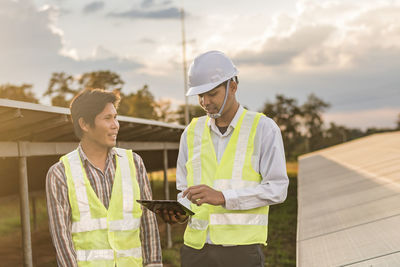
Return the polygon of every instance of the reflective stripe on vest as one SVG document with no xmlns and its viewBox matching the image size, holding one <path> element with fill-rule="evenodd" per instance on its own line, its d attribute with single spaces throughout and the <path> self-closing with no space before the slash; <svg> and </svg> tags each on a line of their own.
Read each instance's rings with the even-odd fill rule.
<svg viewBox="0 0 400 267">
<path fill-rule="evenodd" d="M 133 213 L 134 196 L 132 183 L 132 179 L 128 179 L 131 177 L 128 158 L 126 155 L 126 151 L 125 149 L 115 148 L 115 149 L 119 155 L 124 155 L 118 159 L 120 159 L 120 167 L 122 179 L 123 201 L 123 211 L 124 219 L 128 218 L 131 219 L 131 216 L 128 216 Z"/>
<path fill-rule="evenodd" d="M 191 228 L 202 231 L 207 229 L 209 222 L 208 220 L 201 220 L 194 217 L 191 217 L 188 224 Z"/>
<path fill-rule="evenodd" d="M 92 219 L 91 216 L 84 178 L 84 170 L 79 156 L 79 152 L 76 150 L 67 155 L 71 169 L 72 178 L 74 182 L 80 216 L 80 221 L 72 223 L 72 233 L 103 229 L 107 229 L 107 218 Z M 114 148 L 120 156 L 121 154 L 120 161 L 122 179 L 123 201 L 123 211 L 124 219 L 119 221 L 110 221 L 110 230 L 116 231 L 121 230 L 133 230 L 139 228 L 140 224 L 140 218 L 133 218 L 132 216 L 134 200 L 133 199 L 134 194 L 133 193 L 132 179 L 129 179 L 130 175 L 130 169 L 128 159 L 126 155 L 126 150 L 118 148 Z"/>
<path fill-rule="evenodd" d="M 235 181 L 233 184 L 231 180 L 227 179 L 217 179 L 219 180 L 214 180 L 214 188 L 220 191 L 225 190 L 232 189 L 236 189 L 250 187 L 254 187 L 260 184 L 256 181 L 251 181 L 241 180 L 235 179 Z"/>
<path fill-rule="evenodd" d="M 84 232 L 89 231 L 103 229 L 107 229 L 107 219 L 105 218 L 102 218 L 98 219 L 86 219 L 83 221 L 73 222 L 72 225 L 72 233 Z M 113 231 L 126 230 L 132 230 L 136 229 L 140 227 L 140 219 L 130 218 L 128 217 L 130 216 L 124 213 L 125 218 L 122 220 L 113 221 L 109 221 L 109 229 Z"/>
<path fill-rule="evenodd" d="M 130 266 L 141 266 L 141 247 L 139 233 L 141 209 L 136 200 L 140 198 L 140 191 L 136 175 L 136 167 L 133 161 L 132 151 L 114 148 L 118 155 L 116 155 L 116 167 L 114 181 L 110 203 L 107 211 L 94 192 L 87 177 L 79 155 L 79 151 L 75 150 L 61 158 L 66 170 L 68 189 L 72 212 L 72 237 L 77 255 L 78 262 L 78 266 L 93 262 L 94 261 L 102 266 L 114 266 L 116 263 L 119 267 Z"/>
<path fill-rule="evenodd" d="M 262 114 L 244 110 L 240 117 L 222 157 L 218 164 L 208 124 L 209 118 L 205 116 L 193 119 L 187 130 L 188 158 L 186 166 L 188 173 L 187 177 L 188 187 L 200 184 L 206 184 L 220 191 L 225 190 L 255 187 L 259 185 L 262 179 L 261 175 L 254 170 L 251 164 L 251 158 L 254 147 L 254 139 L 259 119 Z M 211 241 L 216 244 L 238 245 L 243 244 L 266 243 L 268 219 L 268 206 L 249 210 L 227 210 L 222 207 L 205 204 L 199 207 L 191 204 L 195 214 L 189 221 L 184 237 L 185 244 L 194 248 L 199 249 L 203 246 L 206 239 L 207 230 L 209 230 Z"/>
<path fill-rule="evenodd" d="M 85 261 L 106 260 L 113 260 L 114 258 L 114 251 L 111 249 L 106 249 L 102 250 L 78 250 L 76 254 L 77 254 L 77 260 L 80 261 Z M 117 257 L 129 257 L 140 258 L 142 254 L 141 248 L 133 248 L 135 249 L 125 250 L 119 250 L 117 253 Z"/>
<path fill-rule="evenodd" d="M 73 222 L 72 223 L 72 233 L 75 233 L 84 232 L 102 229 L 107 229 L 107 220 L 106 218 L 94 219 L 90 219 L 86 218 L 82 220 L 82 216 L 81 218 L 81 221 Z"/>
<path fill-rule="evenodd" d="M 236 183 L 236 181 L 242 182 L 242 176 L 245 160 L 250 134 L 255 117 L 257 113 L 249 112 L 245 112 L 244 117 L 240 126 L 240 130 L 236 147 L 235 157 L 233 166 L 232 175 L 232 180 L 233 178 L 232 184 Z"/>
<path fill-rule="evenodd" d="M 195 127 L 194 132 L 194 140 L 193 153 L 194 157 L 200 157 L 201 153 L 202 133 L 204 128 L 207 124 L 207 120 L 208 121 L 206 116 L 204 116 L 199 118 Z M 193 174 L 194 184 L 197 185 L 201 183 L 201 161 L 194 161 L 192 165 L 193 169 Z"/>
<path fill-rule="evenodd" d="M 238 213 L 224 213 L 220 214 L 210 214 L 210 224 L 213 225 L 267 225 L 268 223 L 268 215 L 262 214 L 258 214 Z"/>
<path fill-rule="evenodd" d="M 111 249 L 106 249 L 102 250 L 80 250 L 76 251 L 77 259 L 79 261 L 86 261 L 105 260 L 114 260 L 114 251 Z"/>
</svg>

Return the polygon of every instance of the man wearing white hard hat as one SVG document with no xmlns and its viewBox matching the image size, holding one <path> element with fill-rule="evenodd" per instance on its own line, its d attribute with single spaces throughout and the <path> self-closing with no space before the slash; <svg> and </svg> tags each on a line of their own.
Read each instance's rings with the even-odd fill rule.
<svg viewBox="0 0 400 267">
<path fill-rule="evenodd" d="M 266 245 L 268 229 L 268 213 L 270 205 L 281 203 L 287 198 L 288 178 L 286 172 L 285 155 L 280 130 L 274 121 L 262 114 L 244 109 L 237 101 L 235 94 L 238 88 L 237 69 L 226 55 L 218 51 L 209 51 L 195 58 L 189 69 L 189 85 L 188 96 L 198 95 L 200 105 L 207 112 L 207 116 L 193 119 L 182 134 L 177 165 L 176 183 L 179 191 L 178 199 L 186 198 L 192 202 L 191 207 L 195 215 L 188 217 L 182 215 L 164 214 L 164 220 L 171 223 L 188 221 L 184 237 L 184 244 L 181 250 L 181 258 L 182 266 L 231 266 L 264 266 L 264 258 L 261 245 Z"/>
</svg>

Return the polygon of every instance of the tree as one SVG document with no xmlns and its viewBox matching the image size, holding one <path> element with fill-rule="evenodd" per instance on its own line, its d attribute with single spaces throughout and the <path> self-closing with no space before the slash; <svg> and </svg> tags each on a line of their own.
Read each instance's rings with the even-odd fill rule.
<svg viewBox="0 0 400 267">
<path fill-rule="evenodd" d="M 121 95 L 121 101 L 119 111 L 121 115 L 144 118 L 149 119 L 157 119 L 157 115 L 155 109 L 155 102 L 154 97 L 149 90 L 147 85 L 144 85 L 142 89 L 138 90 L 136 93 L 132 93 L 128 95 Z"/>
<path fill-rule="evenodd" d="M 51 96 L 51 102 L 53 106 L 57 106 L 68 107 L 70 101 L 73 97 L 78 91 L 78 88 L 74 88 L 74 84 L 75 80 L 74 77 L 63 72 L 57 73 L 52 73 L 47 90 L 44 94 L 44 96 Z"/>
<path fill-rule="evenodd" d="M 157 116 L 157 119 L 166 122 L 171 122 L 176 121 L 176 113 L 171 110 L 171 101 L 169 100 L 160 100 L 154 102 L 154 109 Z"/>
<path fill-rule="evenodd" d="M 329 128 L 325 131 L 324 140 L 324 147 L 327 147 L 345 142 L 350 138 L 349 133 L 350 129 L 347 129 L 345 126 L 337 125 L 333 122 L 331 122 Z"/>
<path fill-rule="evenodd" d="M 306 130 L 307 142 L 306 146 L 307 152 L 316 150 L 323 147 L 323 125 L 322 112 L 330 106 L 330 104 L 324 101 L 313 94 L 308 96 L 307 101 L 302 105 L 301 110 L 303 115 L 304 125 Z"/>
<path fill-rule="evenodd" d="M 156 102 L 153 96 L 146 85 L 135 93 L 131 93 L 126 95 L 121 92 L 124 82 L 117 73 L 106 70 L 102 70 L 100 71 L 88 72 L 78 76 L 69 75 L 63 72 L 52 74 L 47 91 L 43 95 L 52 97 L 51 98 L 52 105 L 59 106 L 68 107 L 70 102 L 75 95 L 80 91 L 87 88 L 100 88 L 106 90 L 119 90 L 121 98 L 119 113 L 122 115 L 151 119 L 160 119 L 166 121 L 172 120 L 169 116 L 170 110 L 170 102 L 164 101 Z"/>
<path fill-rule="evenodd" d="M 14 100 L 29 102 L 35 103 L 39 103 L 38 99 L 35 96 L 32 91 L 32 84 L 23 84 L 19 86 L 10 84 L 3 84 L 5 85 L 0 85 L 0 98 L 4 98 Z"/>
<path fill-rule="evenodd" d="M 297 100 L 293 98 L 286 98 L 285 96 L 278 94 L 276 98 L 275 102 L 265 102 L 262 112 L 274 120 L 281 129 L 282 137 L 284 145 L 286 157 L 292 159 L 296 157 L 298 153 L 296 153 L 298 149 L 296 149 L 301 141 L 302 136 L 299 129 L 300 125 L 300 118 L 302 115 L 300 107 L 297 104 Z"/>
<path fill-rule="evenodd" d="M 78 78 L 63 72 L 53 73 L 50 79 L 47 91 L 44 94 L 44 96 L 50 96 L 51 98 L 52 105 L 59 106 L 68 107 L 70 102 L 75 95 L 80 91 L 87 88 L 99 88 L 107 90 L 111 90 L 116 89 L 121 90 L 124 82 L 119 75 L 113 72 L 106 70 L 108 71 L 96 71 L 92 72 L 84 73 Z"/>
<path fill-rule="evenodd" d="M 86 73 L 82 74 L 78 81 L 81 89 L 90 88 L 99 88 L 107 90 L 112 90 L 116 89 L 121 90 L 124 84 L 124 82 L 117 73 L 115 73 L 107 70 L 105 71 L 98 71 Z"/>
<path fill-rule="evenodd" d="M 206 115 L 206 113 L 202 107 L 198 105 L 188 105 L 189 117 L 189 122 L 194 118 Z M 185 105 L 179 105 L 177 112 L 176 110 L 176 114 L 177 118 L 176 119 L 179 124 L 184 125 L 185 125 Z"/>
</svg>

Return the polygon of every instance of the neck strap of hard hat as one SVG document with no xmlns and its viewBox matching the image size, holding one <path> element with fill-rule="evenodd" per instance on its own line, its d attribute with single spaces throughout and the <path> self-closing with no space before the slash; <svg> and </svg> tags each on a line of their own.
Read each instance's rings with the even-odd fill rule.
<svg viewBox="0 0 400 267">
<path fill-rule="evenodd" d="M 216 119 L 220 117 L 221 117 L 223 111 L 226 103 L 229 91 L 229 88 L 231 79 L 230 79 L 227 81 L 225 94 L 224 101 L 219 111 L 218 112 L 218 113 L 213 114 L 209 114 L 210 118 Z"/>
</svg>

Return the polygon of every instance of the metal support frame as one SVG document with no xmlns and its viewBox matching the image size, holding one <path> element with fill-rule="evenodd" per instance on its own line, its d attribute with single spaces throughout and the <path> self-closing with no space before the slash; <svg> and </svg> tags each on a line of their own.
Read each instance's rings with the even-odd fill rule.
<svg viewBox="0 0 400 267">
<path fill-rule="evenodd" d="M 20 212 L 22 228 L 22 233 L 23 255 L 23 262 L 25 267 L 33 267 L 32 254 L 31 231 L 30 228 L 30 212 L 28 187 L 27 164 L 27 159 L 25 153 L 25 146 L 24 142 L 18 142 L 19 158 L 19 177 L 20 199 Z"/>
<path fill-rule="evenodd" d="M 20 210 L 22 233 L 23 255 L 23 261 L 24 267 L 33 267 L 32 245 L 31 236 L 30 213 L 29 193 L 27 169 L 27 157 L 34 156 L 59 155 L 68 153 L 77 147 L 78 143 L 72 142 L 56 142 L 52 143 L 44 142 L 31 142 L 22 141 L 18 142 L 0 142 L 0 157 L 18 157 L 19 163 L 19 188 Z M 168 150 L 175 150 L 179 149 L 179 143 L 169 142 L 118 142 L 118 147 L 129 148 L 136 150 L 134 151 L 153 150 L 163 150 L 164 181 L 164 188 L 165 198 L 169 200 L 170 196 L 168 182 L 168 177 L 167 173 L 168 169 Z M 171 226 L 167 223 L 167 247 L 171 249 L 172 245 Z"/>
<path fill-rule="evenodd" d="M 163 155 L 164 171 L 163 169 L 164 175 L 164 189 L 165 199 L 170 199 L 169 185 L 168 180 L 168 151 L 169 150 L 165 149 L 163 151 Z M 167 223 L 166 222 L 167 242 L 167 248 L 172 248 L 172 242 L 171 229 L 171 225 Z"/>
<path fill-rule="evenodd" d="M 37 156 L 63 155 L 68 153 L 75 149 L 79 144 L 76 142 L 20 142 L 23 143 L 24 153 L 24 157 Z M 122 141 L 117 143 L 117 147 L 128 149 L 132 149 L 135 151 L 146 151 L 159 150 L 161 151 L 165 149 L 168 150 L 179 150 L 179 143 L 171 142 L 126 142 Z M 20 155 L 18 142 L 0 142 L 0 157 L 19 157 Z"/>
<path fill-rule="evenodd" d="M 0 99 L 0 121 L 2 126 L 0 130 L 0 135 L 4 138 L 0 140 L 0 157 L 13 157 L 18 159 L 19 181 L 20 215 L 21 219 L 23 254 L 23 266 L 33 267 L 33 261 L 31 237 L 29 194 L 27 160 L 29 157 L 38 156 L 60 155 L 68 153 L 77 147 L 78 143 L 74 142 L 73 129 L 72 125 L 68 123 L 70 112 L 67 108 L 51 107 L 30 103 L 5 99 Z M 129 129 L 121 134 L 130 138 L 124 140 L 139 140 L 134 138 L 135 134 L 143 134 L 144 136 L 152 134 L 155 127 L 176 129 L 177 133 L 184 130 L 184 126 L 176 125 L 144 119 L 119 116 L 118 117 L 122 124 L 132 124 L 137 131 L 133 133 Z M 179 143 L 171 142 L 165 142 L 169 140 L 176 140 L 176 135 L 168 136 L 171 133 L 166 131 L 167 135 L 160 139 L 164 142 L 121 142 L 120 147 L 126 148 L 130 148 L 136 151 L 149 151 L 153 150 L 164 151 L 165 159 L 165 163 L 168 163 L 167 154 L 167 150 L 177 150 L 179 147 Z M 52 118 L 59 115 L 61 119 Z M 30 140 L 29 143 L 21 140 Z M 38 124 L 36 129 L 34 123 Z M 164 169 L 167 170 L 167 164 Z"/>
</svg>

